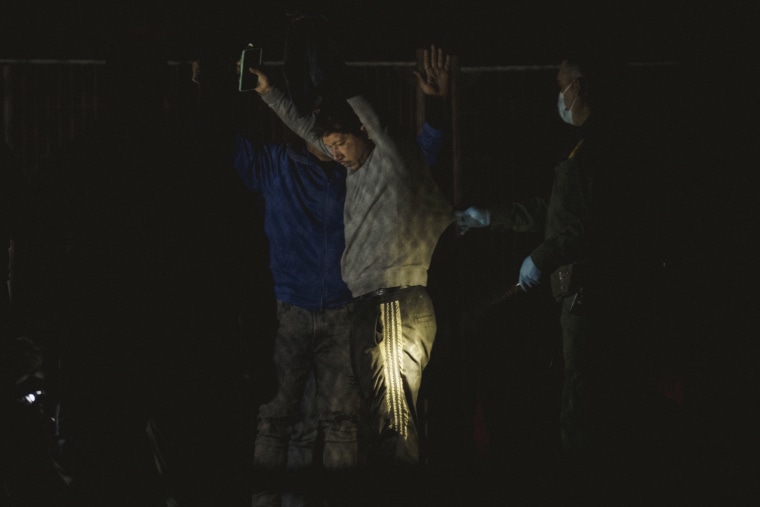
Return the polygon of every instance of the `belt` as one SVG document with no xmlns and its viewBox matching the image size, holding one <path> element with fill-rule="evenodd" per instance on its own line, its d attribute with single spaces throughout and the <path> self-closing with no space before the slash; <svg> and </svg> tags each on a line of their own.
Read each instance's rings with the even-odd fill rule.
<svg viewBox="0 0 760 507">
<path fill-rule="evenodd" d="M 404 285 L 406 286 L 401 286 L 384 288 L 380 288 L 374 291 L 366 293 L 354 298 L 355 301 L 361 301 L 381 296 L 395 293 L 407 288 L 413 287 L 409 285 Z"/>
</svg>

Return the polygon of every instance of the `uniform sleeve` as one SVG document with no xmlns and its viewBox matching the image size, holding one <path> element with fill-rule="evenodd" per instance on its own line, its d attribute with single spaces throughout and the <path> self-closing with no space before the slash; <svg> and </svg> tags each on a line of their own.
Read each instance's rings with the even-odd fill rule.
<svg viewBox="0 0 760 507">
<path fill-rule="evenodd" d="M 584 229 L 583 224 L 579 219 L 571 223 L 561 231 L 547 238 L 531 253 L 531 257 L 538 268 L 545 273 L 552 273 L 560 266 L 577 262 L 583 255 Z"/>
<path fill-rule="evenodd" d="M 574 263 L 586 258 L 590 239 L 589 222 L 589 210 L 584 195 L 583 184 L 580 177 L 580 169 L 576 160 L 570 159 L 559 167 L 552 190 L 551 203 L 547 210 L 547 228 L 544 241 L 531 253 L 531 257 L 539 269 L 546 273 L 550 273 L 563 265 Z"/>
<path fill-rule="evenodd" d="M 540 232 L 544 227 L 546 221 L 547 207 L 547 203 L 545 199 L 538 197 L 524 201 L 513 203 L 508 206 L 494 208 L 490 210 L 491 216 L 491 228 L 495 230 L 501 230 L 519 232 Z"/>
</svg>

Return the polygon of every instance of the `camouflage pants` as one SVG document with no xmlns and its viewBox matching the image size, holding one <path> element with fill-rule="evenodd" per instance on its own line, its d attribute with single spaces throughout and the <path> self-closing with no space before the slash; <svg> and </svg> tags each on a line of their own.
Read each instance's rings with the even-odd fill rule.
<svg viewBox="0 0 760 507">
<path fill-rule="evenodd" d="M 278 389 L 274 398 L 259 408 L 254 453 L 254 466 L 259 472 L 274 473 L 279 477 L 297 478 L 310 467 L 322 467 L 327 470 L 343 470 L 355 467 L 358 459 L 357 426 L 359 393 L 351 368 L 349 342 L 350 326 L 349 313 L 346 307 L 322 311 L 310 311 L 278 301 L 278 330 L 275 343 L 274 358 L 277 373 Z M 264 494 L 255 494 L 253 505 L 279 505 L 273 499 L 278 496 L 271 491 Z M 313 395 L 304 397 L 312 389 Z M 286 492 L 290 486 L 284 485 Z"/>
</svg>

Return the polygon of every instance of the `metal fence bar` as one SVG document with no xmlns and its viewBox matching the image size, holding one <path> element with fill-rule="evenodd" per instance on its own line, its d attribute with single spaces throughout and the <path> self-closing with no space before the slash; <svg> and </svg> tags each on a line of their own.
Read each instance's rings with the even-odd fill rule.
<svg viewBox="0 0 760 507">
<path fill-rule="evenodd" d="M 484 66 L 464 66 L 460 68 L 460 72 L 511 72 L 556 70 L 559 66 L 555 64 L 549 65 L 508 65 L 502 66 L 498 65 Z M 68 60 L 45 59 L 0 59 L 0 64 L 26 64 L 49 65 L 105 65 L 105 60 L 72 59 Z M 365 62 L 345 62 L 348 67 L 414 67 L 418 64 L 413 61 L 386 61 L 380 62 L 369 61 Z M 670 61 L 662 62 L 629 62 L 627 66 L 640 67 L 678 66 L 680 62 Z M 185 65 L 191 63 L 187 61 L 168 60 L 168 65 L 172 66 Z M 282 66 L 284 61 L 264 61 L 263 66 Z"/>
</svg>

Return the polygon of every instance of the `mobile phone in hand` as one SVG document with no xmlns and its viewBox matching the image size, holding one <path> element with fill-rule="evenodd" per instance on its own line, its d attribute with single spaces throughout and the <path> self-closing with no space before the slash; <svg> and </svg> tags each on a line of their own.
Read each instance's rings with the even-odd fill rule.
<svg viewBox="0 0 760 507">
<path fill-rule="evenodd" d="M 262 48 L 249 44 L 247 48 L 242 51 L 240 63 L 240 68 L 238 90 L 242 92 L 255 90 L 257 86 L 258 76 L 249 71 L 249 67 L 260 68 L 262 63 L 263 52 Z"/>
</svg>

